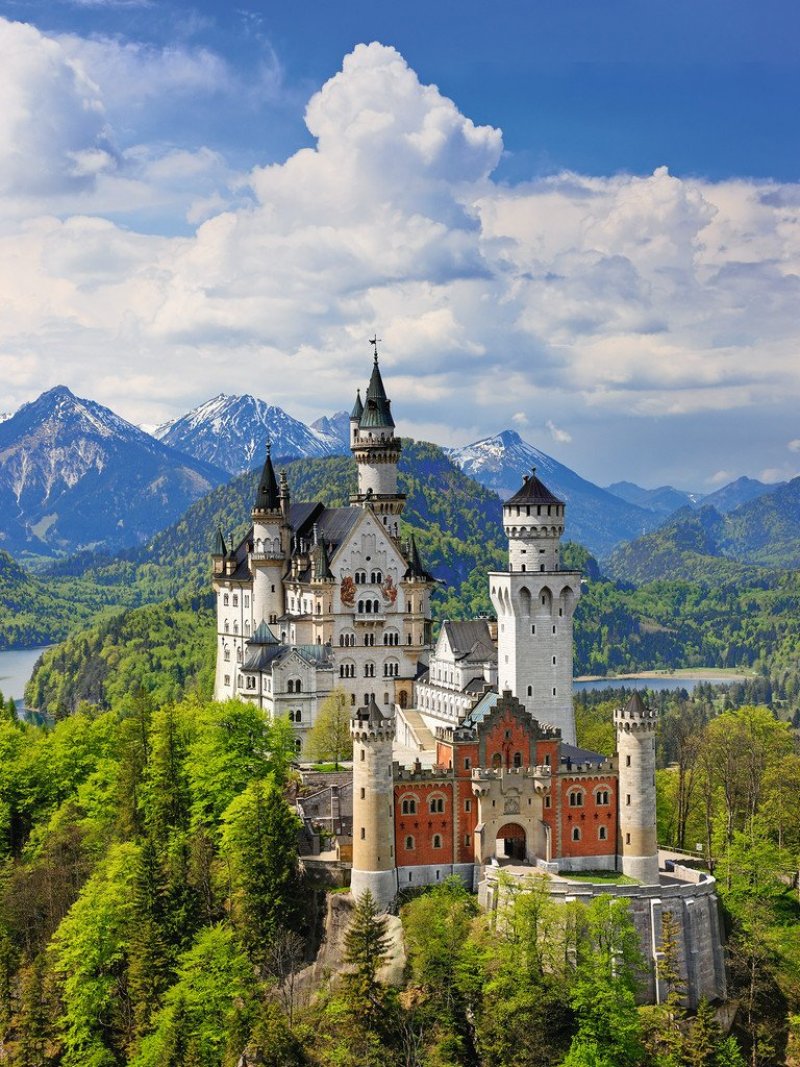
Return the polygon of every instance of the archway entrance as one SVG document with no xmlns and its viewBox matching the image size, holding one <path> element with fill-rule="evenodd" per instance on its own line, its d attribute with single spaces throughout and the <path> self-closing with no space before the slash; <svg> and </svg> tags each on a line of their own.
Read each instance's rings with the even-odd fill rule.
<svg viewBox="0 0 800 1067">
<path fill-rule="evenodd" d="M 497 855 L 498 859 L 504 858 L 519 861 L 524 861 L 526 857 L 526 834 L 523 827 L 515 823 L 508 823 L 503 825 L 497 833 Z"/>
</svg>

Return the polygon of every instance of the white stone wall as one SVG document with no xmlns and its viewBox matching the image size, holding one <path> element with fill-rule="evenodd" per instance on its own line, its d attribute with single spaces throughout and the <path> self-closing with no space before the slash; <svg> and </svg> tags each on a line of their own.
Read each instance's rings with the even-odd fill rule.
<svg viewBox="0 0 800 1067">
<path fill-rule="evenodd" d="M 498 617 L 498 691 L 510 690 L 537 720 L 561 728 L 563 741 L 575 744 L 574 716 L 572 698 L 573 650 L 573 614 L 580 592 L 580 575 L 576 572 L 556 572 L 519 573 L 494 572 L 489 575 L 491 597 Z"/>
<path fill-rule="evenodd" d="M 659 879 L 656 810 L 655 761 L 655 728 L 657 720 L 655 713 L 648 710 L 644 716 L 628 716 L 623 708 L 615 714 L 619 768 L 618 803 L 619 851 L 622 858 L 622 869 L 624 873 L 646 884 L 657 884 Z"/>
</svg>

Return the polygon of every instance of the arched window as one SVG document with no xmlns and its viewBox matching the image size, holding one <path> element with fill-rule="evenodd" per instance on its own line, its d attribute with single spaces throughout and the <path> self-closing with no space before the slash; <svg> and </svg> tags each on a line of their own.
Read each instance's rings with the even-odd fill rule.
<svg viewBox="0 0 800 1067">
<path fill-rule="evenodd" d="M 375 677 L 375 663 L 369 662 L 364 665 L 364 676 L 370 678 Z"/>
<path fill-rule="evenodd" d="M 417 813 L 417 801 L 415 797 L 404 797 L 401 802 L 401 813 L 405 815 Z"/>
<path fill-rule="evenodd" d="M 610 795 L 608 789 L 603 788 L 596 791 L 596 805 L 608 805 L 610 802 Z"/>
<path fill-rule="evenodd" d="M 602 841 L 607 840 L 607 827 L 603 825 L 598 827 L 598 839 Z"/>
<path fill-rule="evenodd" d="M 230 662 L 230 650 L 229 648 L 225 648 L 224 653 L 224 661 L 226 662 Z"/>
<path fill-rule="evenodd" d="M 440 834 L 434 834 L 432 841 L 432 847 L 435 849 L 440 849 L 442 846 L 442 839 Z"/>
<path fill-rule="evenodd" d="M 383 581 L 382 573 L 379 569 L 371 572 L 371 583 L 380 585 Z"/>
<path fill-rule="evenodd" d="M 378 600 L 374 600 L 373 603 L 373 612 L 378 614 L 380 610 L 380 606 Z"/>
<path fill-rule="evenodd" d="M 414 837 L 409 835 L 405 839 L 405 850 L 414 850 Z"/>
<path fill-rule="evenodd" d="M 432 813 L 443 813 L 445 809 L 445 799 L 441 796 L 433 796 L 429 798 L 429 811 Z"/>
<path fill-rule="evenodd" d="M 533 694 L 533 686 L 528 684 L 527 689 L 527 696 L 532 698 Z"/>
<path fill-rule="evenodd" d="M 358 610 L 359 614 L 364 612 L 364 604 L 363 600 L 359 600 L 358 603 Z"/>
<path fill-rule="evenodd" d="M 223 595 L 223 605 L 225 606 L 229 606 L 229 596 L 227 593 Z"/>
<path fill-rule="evenodd" d="M 237 662 L 241 664 L 243 656 L 241 648 L 237 648 Z"/>
<path fill-rule="evenodd" d="M 522 756 L 521 752 L 515 752 L 513 759 L 513 765 L 518 768 L 522 766 Z"/>
<path fill-rule="evenodd" d="M 581 840 L 581 831 L 580 827 L 576 826 L 572 828 L 572 840 L 576 842 Z"/>
<path fill-rule="evenodd" d="M 362 570 L 357 570 L 355 573 L 355 584 L 362 584 L 366 583 L 366 572 Z"/>
<path fill-rule="evenodd" d="M 491 764 L 492 762 L 492 768 L 496 769 L 502 767 L 502 757 L 501 753 L 497 752 L 493 754 Z"/>
<path fill-rule="evenodd" d="M 302 739 L 299 737 L 295 739 L 295 745 L 296 753 L 300 755 L 302 748 Z"/>
<path fill-rule="evenodd" d="M 582 790 L 578 789 L 572 789 L 568 795 L 568 802 L 570 807 L 579 807 L 583 806 L 584 798 L 584 794 Z"/>
</svg>

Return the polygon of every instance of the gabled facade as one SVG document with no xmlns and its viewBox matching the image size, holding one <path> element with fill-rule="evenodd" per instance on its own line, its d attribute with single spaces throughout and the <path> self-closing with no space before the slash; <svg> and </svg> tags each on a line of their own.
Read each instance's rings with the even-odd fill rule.
<svg viewBox="0 0 800 1067">
<path fill-rule="evenodd" d="M 277 478 L 268 447 L 252 510 L 252 528 L 236 546 L 228 546 L 219 531 L 213 556 L 213 583 L 217 604 L 217 656 L 214 699 L 240 698 L 256 703 L 272 716 L 287 715 L 296 727 L 299 752 L 322 702 L 335 686 L 346 690 L 353 708 L 372 700 L 383 709 L 412 706 L 414 680 L 426 665 L 431 641 L 430 595 L 434 580 L 424 569 L 415 542 L 401 543 L 397 528 L 405 497 L 397 491 L 397 468 L 401 447 L 379 370 L 376 352 L 365 405 L 358 398 L 351 419 L 353 451 L 358 467 L 358 491 L 347 508 L 328 508 L 317 502 L 293 502 L 285 473 Z"/>
</svg>

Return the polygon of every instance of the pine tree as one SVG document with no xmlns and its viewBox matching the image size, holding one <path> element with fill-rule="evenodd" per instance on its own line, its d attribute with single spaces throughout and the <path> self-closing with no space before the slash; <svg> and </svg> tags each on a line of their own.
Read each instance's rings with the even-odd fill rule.
<svg viewBox="0 0 800 1067">
<path fill-rule="evenodd" d="M 167 932 L 168 919 L 167 890 L 163 871 L 153 842 L 148 839 L 143 843 L 136 865 L 133 883 L 133 909 L 131 919 L 132 932 L 129 948 L 128 989 L 133 1011 L 133 1037 L 135 1044 L 148 1032 L 153 1015 L 158 1011 L 172 976 L 171 955 Z"/>
<path fill-rule="evenodd" d="M 235 919 L 254 958 L 260 957 L 271 934 L 280 927 L 296 928 L 300 917 L 300 890 L 297 841 L 299 821 L 275 786 L 264 781 L 253 783 L 231 803 L 223 817 L 224 826 L 222 846 L 230 861 L 233 887 L 232 910 Z"/>
<path fill-rule="evenodd" d="M 714 1062 L 714 1055 L 721 1039 L 721 1032 L 716 1020 L 714 1011 L 707 999 L 703 998 L 698 1005 L 695 1017 L 690 1025 L 685 1042 L 684 1056 L 687 1067 L 706 1067 Z"/>
<path fill-rule="evenodd" d="M 369 890 L 365 890 L 357 900 L 351 921 L 345 936 L 345 961 L 352 969 L 346 980 L 349 1001 L 354 1014 L 365 1022 L 376 1021 L 383 1004 L 383 987 L 377 977 L 379 970 L 388 957 L 390 941 L 387 931 L 387 918 L 379 913 L 376 901 Z"/>
</svg>

